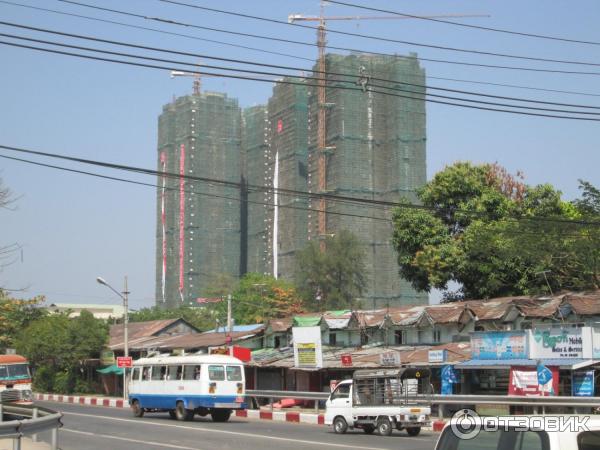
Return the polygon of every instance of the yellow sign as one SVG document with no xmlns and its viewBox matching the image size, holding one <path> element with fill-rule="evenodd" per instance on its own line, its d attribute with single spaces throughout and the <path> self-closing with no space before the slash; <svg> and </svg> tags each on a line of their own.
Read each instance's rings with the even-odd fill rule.
<svg viewBox="0 0 600 450">
<path fill-rule="evenodd" d="M 102 365 L 111 365 L 115 364 L 115 356 L 113 351 L 108 350 L 104 350 L 101 354 L 100 361 Z"/>
<path fill-rule="evenodd" d="M 316 343 L 297 343 L 298 358 L 298 362 L 299 366 L 303 366 L 316 367 L 317 363 L 316 354 Z"/>
</svg>

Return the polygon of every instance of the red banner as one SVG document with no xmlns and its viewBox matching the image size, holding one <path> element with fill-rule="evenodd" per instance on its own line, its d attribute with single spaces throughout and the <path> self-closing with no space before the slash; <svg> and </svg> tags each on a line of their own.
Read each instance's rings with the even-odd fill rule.
<svg viewBox="0 0 600 450">
<path fill-rule="evenodd" d="M 185 194 L 184 190 L 185 184 L 185 148 L 184 144 L 181 144 L 180 149 L 180 204 L 179 227 L 179 238 L 180 242 L 179 249 L 179 287 L 180 295 L 182 295 L 184 288 L 184 260 L 185 254 L 184 250 L 185 238 L 184 234 L 185 208 Z"/>
<path fill-rule="evenodd" d="M 538 376 L 536 367 L 511 367 L 509 378 L 509 395 L 526 396 L 549 396 L 550 394 L 548 389 L 546 389 L 538 384 Z M 558 386 L 559 372 L 557 366 L 548 367 L 552 373 L 552 388 L 554 393 L 558 394 Z"/>
</svg>

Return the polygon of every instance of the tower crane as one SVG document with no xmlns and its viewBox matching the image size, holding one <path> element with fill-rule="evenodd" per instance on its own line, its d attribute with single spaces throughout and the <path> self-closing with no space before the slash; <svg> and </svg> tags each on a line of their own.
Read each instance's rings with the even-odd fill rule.
<svg viewBox="0 0 600 450">
<path fill-rule="evenodd" d="M 324 11 L 326 0 L 320 0 L 320 16 L 310 16 L 298 14 L 289 14 L 287 23 L 304 22 L 318 22 L 317 31 L 318 63 L 317 101 L 318 103 L 317 124 L 317 166 L 319 199 L 318 216 L 318 233 L 320 241 L 320 250 L 324 251 L 326 246 L 325 237 L 329 235 L 327 231 L 326 200 L 322 195 L 327 191 L 327 152 L 334 150 L 335 146 L 327 146 L 327 137 L 326 111 L 327 105 L 325 48 L 326 50 L 326 21 L 386 20 L 413 19 L 410 17 L 397 15 L 383 16 L 364 16 L 356 15 L 334 16 L 325 16 Z M 425 18 L 456 18 L 479 17 L 489 17 L 489 15 L 477 14 L 444 14 L 440 15 L 418 16 Z M 357 84 L 361 84 L 364 91 L 366 88 L 367 74 L 361 71 Z"/>
</svg>

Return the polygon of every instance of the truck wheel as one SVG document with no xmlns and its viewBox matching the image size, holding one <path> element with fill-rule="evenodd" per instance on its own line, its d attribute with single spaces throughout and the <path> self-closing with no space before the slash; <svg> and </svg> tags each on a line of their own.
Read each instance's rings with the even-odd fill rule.
<svg viewBox="0 0 600 450">
<path fill-rule="evenodd" d="M 227 422 L 229 419 L 232 412 L 231 410 L 223 409 L 213 409 L 211 413 L 211 417 L 214 423 L 215 422 Z"/>
<path fill-rule="evenodd" d="M 182 401 L 178 401 L 176 405 L 175 412 L 175 416 L 177 420 L 182 421 L 189 421 L 193 419 L 194 412 L 193 410 L 189 410 L 184 407 L 184 403 Z"/>
<path fill-rule="evenodd" d="M 377 429 L 380 435 L 383 436 L 389 436 L 392 434 L 393 428 L 389 418 L 385 417 L 381 417 L 383 418 L 380 418 L 377 425 Z"/>
<path fill-rule="evenodd" d="M 419 435 L 420 431 L 421 431 L 421 427 L 407 427 L 406 430 L 409 436 L 415 436 Z"/>
<path fill-rule="evenodd" d="M 345 434 L 348 428 L 348 425 L 346 421 L 343 417 L 338 416 L 334 419 L 333 424 L 333 428 L 335 433 L 338 434 Z"/>
<path fill-rule="evenodd" d="M 375 429 L 376 428 L 372 425 L 366 425 L 362 427 L 364 428 L 363 429 L 364 433 L 369 435 L 374 433 Z"/>
<path fill-rule="evenodd" d="M 138 401 L 139 400 L 134 400 L 131 405 L 131 408 L 134 416 L 137 417 L 143 417 L 144 413 L 144 409 L 142 408 L 141 407 Z"/>
</svg>

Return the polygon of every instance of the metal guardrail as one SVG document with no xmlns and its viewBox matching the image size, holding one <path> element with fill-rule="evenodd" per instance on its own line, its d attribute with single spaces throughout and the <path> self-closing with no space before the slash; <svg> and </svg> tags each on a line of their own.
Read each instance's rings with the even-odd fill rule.
<svg viewBox="0 0 600 450">
<path fill-rule="evenodd" d="M 50 448 L 53 450 L 58 450 L 58 430 L 62 425 L 61 419 L 63 414 L 47 408 L 31 405 L 25 405 L 10 403 L 0 403 L 0 438 L 6 438 L 13 439 L 13 450 L 21 450 L 21 438 L 26 435 L 30 435 L 35 442 L 37 438 L 36 432 L 51 431 L 51 437 Z M 5 416 L 10 416 L 20 417 L 19 419 L 11 420 L 4 420 Z"/>
<path fill-rule="evenodd" d="M 444 395 L 434 394 L 434 395 L 423 396 L 423 400 L 434 405 L 444 405 L 448 404 L 465 405 L 484 404 L 501 405 L 535 406 L 592 407 L 600 407 L 600 397 L 573 397 L 562 396 L 534 397 L 512 396 L 490 395 Z M 277 399 L 286 398 L 306 400 L 327 400 L 330 394 L 326 392 L 310 392 L 290 391 L 268 390 L 247 390 L 246 395 L 250 397 Z"/>
</svg>

